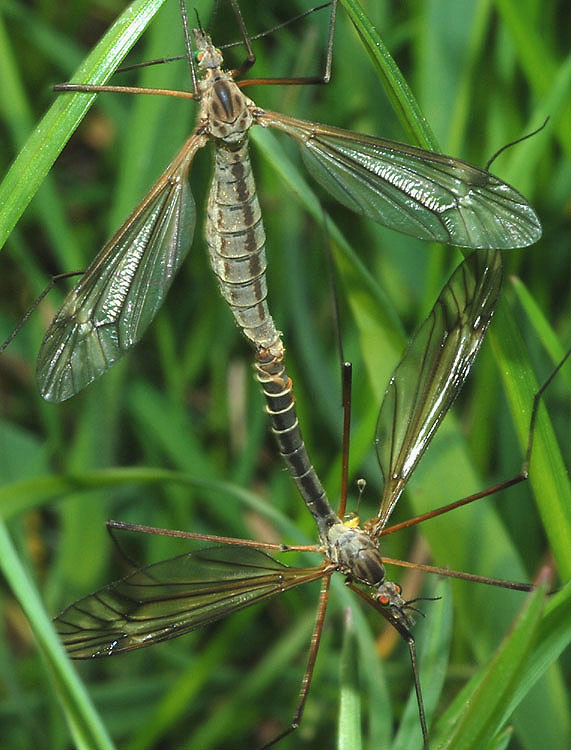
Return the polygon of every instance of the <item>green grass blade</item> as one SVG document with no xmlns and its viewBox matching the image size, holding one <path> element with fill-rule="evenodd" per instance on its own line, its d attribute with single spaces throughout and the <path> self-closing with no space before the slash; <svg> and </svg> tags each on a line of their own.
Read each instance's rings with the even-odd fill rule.
<svg viewBox="0 0 571 750">
<path fill-rule="evenodd" d="M 564 357 L 565 351 L 559 340 L 556 333 L 535 299 L 526 286 L 518 277 L 512 277 L 510 281 L 518 299 L 530 323 L 537 334 L 538 339 L 546 349 L 549 354 L 553 366 L 555 367 Z M 565 378 L 571 390 L 571 375 L 565 367 L 560 376 Z"/>
<path fill-rule="evenodd" d="M 546 409 L 541 403 L 537 416 L 533 438 L 533 449 L 529 470 L 530 479 L 539 511 L 563 580 L 568 580 L 571 576 L 571 486 L 560 449 Z M 522 448 L 526 448 L 529 439 L 530 417 L 534 397 L 539 387 L 533 371 L 526 363 L 527 354 L 520 335 L 506 306 L 500 303 L 496 312 L 495 325 L 491 327 L 490 336 L 504 379 L 504 383 Z M 516 368 L 519 372 L 519 377 L 515 377 Z"/>
<path fill-rule="evenodd" d="M 340 0 L 358 32 L 365 48 L 372 60 L 387 94 L 396 113 L 405 129 L 418 145 L 429 150 L 438 150 L 438 142 L 421 110 L 419 105 L 408 84 L 376 29 L 357 0 Z"/>
<path fill-rule="evenodd" d="M 457 697 L 453 704 L 439 721 L 434 740 L 435 747 L 474 750 L 495 746 L 497 732 L 501 732 L 505 723 L 523 696 L 527 694 L 538 678 L 561 653 L 571 639 L 569 603 L 569 590 L 560 593 L 557 600 L 544 604 L 545 585 L 532 594 L 518 617 L 508 636 L 500 647 L 490 666 L 473 678 Z"/>
<path fill-rule="evenodd" d="M 443 688 L 452 635 L 452 601 L 449 582 L 445 579 L 431 581 L 431 586 L 426 596 L 435 597 L 436 601 L 419 604 L 426 616 L 415 630 L 415 637 L 419 659 L 419 672 L 427 722 L 429 733 Z M 412 688 L 392 747 L 396 750 L 400 748 L 414 748 L 422 746 L 422 737 L 419 723 L 417 697 L 413 686 Z"/>
<path fill-rule="evenodd" d="M 0 186 L 0 248 L 2 246 L 71 135 L 95 99 L 95 94 L 70 94 L 58 98 L 37 126 L 13 164 Z M 165 0 L 138 0 L 125 10 L 77 70 L 71 81 L 90 84 L 104 84 L 136 41 Z"/>
<path fill-rule="evenodd" d="M 92 391 L 56 408 L 40 402 L 31 373 L 41 337 L 61 294 L 55 291 L 2 357 L 2 420 L 26 436 L 33 450 L 11 430 L 0 430 L 0 506 L 51 611 L 125 573 L 104 532 L 104 518 L 275 541 L 315 541 L 313 523 L 285 473 L 268 435 L 260 395 L 249 374 L 251 355 L 216 290 L 198 227 L 193 249 L 149 335 Z M 498 363 L 486 342 L 454 414 L 449 415 L 394 514 L 397 521 L 515 474 L 523 457 L 497 371 L 515 392 L 513 409 L 525 412 L 520 431 L 525 439 L 536 372 L 546 374 L 569 338 L 568 231 L 569 53 L 554 6 L 483 1 L 461 4 L 443 0 L 408 4 L 359 0 L 345 0 L 337 18 L 332 84 L 327 87 L 262 87 L 246 90 L 260 106 L 332 125 L 402 140 L 401 116 L 411 140 L 429 145 L 418 106 L 391 67 L 394 56 L 445 150 L 482 166 L 500 145 L 533 129 L 549 112 L 553 118 L 542 133 L 501 155 L 493 169 L 534 201 L 546 229 L 541 244 L 506 255 L 506 276 L 517 273 L 531 296 L 511 311 L 530 351 L 509 340 L 513 330 L 498 317 L 491 325 L 500 342 Z M 208 630 L 127 657 L 77 665 L 111 733 L 123 748 L 186 740 L 189 746 L 258 746 L 289 722 L 303 669 L 317 592 L 301 589 Z M 287 139 L 271 139 L 254 127 L 252 154 L 267 234 L 269 305 L 284 335 L 305 441 L 332 500 L 339 482 L 339 388 L 323 250 L 323 212 Z M 388 378 L 411 332 L 431 306 L 453 257 L 356 218 L 323 198 L 340 279 L 344 342 L 355 376 L 351 472 L 368 480 L 361 516 L 376 513 L 380 474 L 372 448 L 376 413 Z M 83 265 L 162 171 L 192 128 L 193 102 L 102 95 L 57 166 L 58 197 Z M 389 747 L 396 725 L 418 729 L 415 703 L 405 708 L 411 685 L 408 655 L 400 642 L 385 660 L 374 658 L 379 621 L 357 606 L 340 578 L 334 582 L 312 690 L 300 730 L 284 741 L 283 750 L 337 744 L 337 679 L 344 607 L 352 604 L 359 652 L 364 747 Z M 528 581 L 549 551 L 528 483 L 423 526 L 436 564 Z M 7 113 L 0 93 L 4 129 L 17 145 L 30 130 L 25 123 L 14 136 L 23 101 L 38 120 L 39 92 L 65 77 L 81 55 L 77 39 L 91 46 L 114 16 L 109 5 L 78 4 L 57 13 L 45 2 L 31 13 L 12 0 L 2 8 L 10 48 L 0 49 L 0 66 L 17 65 L 18 87 L 6 76 L 5 98 L 14 97 L 15 111 Z M 38 650 L 9 591 L 1 600 L 7 626 L 0 650 L 0 671 L 7 694 L 0 710 L 3 738 L 12 750 L 40 746 L 34 727 L 51 730 L 50 747 L 70 745 L 67 722 L 46 693 Z M 568 640 L 568 616 L 558 594 L 548 601 L 526 670 L 505 703 L 505 715 L 527 693 L 512 719 L 518 742 L 530 748 L 568 749 L 569 740 L 564 659 L 532 687 L 531 671 L 542 674 Z M 426 626 L 439 625 L 443 604 L 455 606 L 447 688 L 436 711 L 440 714 L 463 677 L 488 661 L 519 606 L 519 595 L 452 582 L 453 598 L 423 606 Z M 37 198 L 5 253 L 0 325 L 6 336 L 51 272 L 80 267 L 56 252 L 57 222 L 50 228 Z M 254 76 L 317 73 L 328 28 L 318 13 L 255 43 L 258 59 Z M 560 464 L 532 464 L 537 483 L 548 479 L 542 510 L 565 570 L 565 489 L 558 488 Z M 138 60 L 184 52 L 175 0 L 153 20 Z M 125 543 L 142 564 L 186 551 L 186 545 L 166 538 L 129 535 Z M 247 27 L 254 34 L 274 25 L 284 3 L 240 1 Z M 168 88 L 188 88 L 188 69 L 183 63 L 126 74 L 127 83 L 169 78 Z M 208 190 L 211 163 L 206 148 L 192 167 L 192 190 L 200 207 Z M 216 43 L 238 40 L 235 20 L 225 5 L 212 24 Z M 386 555 L 408 557 L 415 538 L 407 533 L 382 540 Z M 565 390 L 566 368 L 545 398 L 547 403 Z M 425 700 L 441 678 L 429 662 Z M 295 648 L 284 643 L 300 622 L 306 627 Z M 291 0 L 286 16 L 308 8 L 311 1 Z M 548 432 L 537 453 L 548 457 L 553 446 Z M 510 738 L 507 730 L 489 741 L 498 750 Z M 244 50 L 230 49 L 227 60 L 238 67 Z M 0 154 L 5 172 L 12 145 L 5 140 Z M 263 659 L 284 638 L 280 660 Z M 380 70 L 396 106 L 380 93 Z M 205 28 L 212 20 L 201 1 L 197 6 Z M 37 174 L 21 170 L 19 189 Z M 566 428 L 559 403 L 552 422 Z M 538 309 L 554 329 L 539 324 Z"/>
<path fill-rule="evenodd" d="M 361 750 L 363 744 L 361 728 L 361 704 L 359 684 L 357 677 L 357 642 L 355 634 L 351 607 L 345 611 L 345 623 L 342 646 L 340 656 L 340 675 L 338 737 L 337 746 L 338 750 Z"/>
<path fill-rule="evenodd" d="M 0 566 L 4 575 L 27 617 L 34 632 L 38 646 L 50 668 L 50 673 L 76 745 L 83 750 L 110 750 L 114 746 L 73 667 L 64 652 L 50 620 L 47 616 L 37 591 L 19 559 L 4 523 L 0 521 Z"/>
</svg>

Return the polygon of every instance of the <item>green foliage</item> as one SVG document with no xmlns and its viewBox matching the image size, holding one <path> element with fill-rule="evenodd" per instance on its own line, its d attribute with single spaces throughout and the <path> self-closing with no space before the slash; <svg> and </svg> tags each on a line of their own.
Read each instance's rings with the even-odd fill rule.
<svg viewBox="0 0 571 750">
<path fill-rule="evenodd" d="M 84 393 L 61 405 L 43 403 L 32 375 L 42 335 L 64 291 L 52 292 L 0 359 L 2 410 L 0 420 L 0 564 L 10 588 L 2 592 L 0 671 L 2 745 L 8 747 L 109 747 L 109 735 L 119 747 L 243 748 L 272 737 L 290 719 L 303 669 L 318 590 L 297 591 L 183 639 L 115 659 L 69 665 L 59 650 L 48 620 L 68 603 L 130 570 L 103 529 L 107 518 L 248 538 L 299 543 L 315 541 L 313 523 L 277 458 L 250 368 L 252 354 L 233 323 L 209 270 L 199 225 L 191 253 L 154 324 L 133 352 Z M 517 474 L 522 462 L 533 395 L 571 340 L 568 203 L 571 174 L 569 19 L 563 3 L 510 0 L 363 2 L 344 0 L 336 27 L 333 81 L 328 87 L 259 87 L 245 90 L 260 106 L 368 133 L 423 143 L 435 137 L 441 150 L 483 166 L 498 148 L 552 118 L 541 134 L 502 153 L 491 170 L 526 194 L 543 221 L 544 237 L 535 247 L 507 252 L 505 294 L 465 392 L 429 450 L 393 517 L 397 522 Z M 114 0 L 67 5 L 46 1 L 33 10 L 14 0 L 3 4 L 0 24 L 1 173 L 21 153 L 0 189 L 0 229 L 6 237 L 21 214 L 1 257 L 0 333 L 6 337 L 52 274 L 84 267 L 167 164 L 193 126 L 194 104 L 165 98 L 100 95 L 83 120 L 92 96 L 51 94 L 51 84 L 69 79 L 103 81 L 149 23 L 131 54 L 134 62 L 183 52 L 177 1 L 147 0 L 136 3 L 99 47 L 97 41 L 125 8 Z M 331 242 L 337 270 L 346 358 L 355 363 L 351 478 L 368 478 L 361 516 L 373 515 L 381 482 L 372 447 L 375 420 L 386 383 L 409 335 L 427 313 L 458 256 L 357 219 L 311 185 L 294 148 L 271 134 L 254 132 L 254 162 L 268 237 L 269 303 L 284 337 L 306 444 L 332 499 L 338 495 L 341 417 L 336 346 L 324 246 Z M 417 636 L 424 694 L 436 747 L 568 748 L 571 742 L 565 660 L 553 664 L 571 637 L 569 588 L 545 600 L 456 581 L 436 602 L 421 602 Z M 571 571 L 571 505 L 568 480 L 555 436 L 566 446 L 570 366 L 556 377 L 546 397 L 553 422 L 540 410 L 528 483 L 426 524 L 421 545 L 418 530 L 389 537 L 383 548 L 392 557 L 426 554 L 439 565 L 510 579 L 532 580 L 552 551 L 563 584 Z M 338 582 L 333 591 L 312 688 L 301 729 L 281 747 L 355 746 L 419 748 L 420 738 L 407 649 Z M 323 11 L 256 43 L 256 77 L 314 74 L 319 68 L 328 21 Z M 247 26 L 255 34 L 309 7 L 311 2 L 241 2 Z M 188 89 L 188 69 L 179 62 L 114 76 L 113 83 Z M 156 561 L 185 551 L 183 542 L 137 535 L 120 541 L 139 563 Z M 201 154 L 190 175 L 200 217 L 208 190 L 209 158 Z M 237 39 L 235 24 L 224 3 L 213 24 L 217 44 Z M 431 583 L 400 575 L 406 596 L 435 595 Z M 397 81 L 374 36 L 379 34 L 405 77 Z M 204 25 L 210 17 L 210 2 L 196 2 Z M 344 637 L 345 607 L 353 607 L 350 633 Z M 228 51 L 229 66 L 238 67 L 241 52 Z M 79 126 L 54 167 L 53 162 L 75 126 Z M 418 102 L 434 135 L 418 119 Z M 520 608 L 509 642 L 502 642 Z"/>
</svg>

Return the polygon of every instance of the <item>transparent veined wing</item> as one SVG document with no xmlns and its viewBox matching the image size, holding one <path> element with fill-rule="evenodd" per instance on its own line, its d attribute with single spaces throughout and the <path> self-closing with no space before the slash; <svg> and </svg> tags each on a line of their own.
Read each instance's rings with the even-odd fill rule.
<svg viewBox="0 0 571 750">
<path fill-rule="evenodd" d="M 375 534 L 380 533 L 413 471 L 465 381 L 490 322 L 500 293 L 503 273 L 501 255 L 497 250 L 483 253 L 477 251 L 460 264 L 444 287 L 430 314 L 413 337 L 391 378 L 383 399 L 377 423 L 375 441 L 378 458 L 385 482 L 382 495 Z"/>
<path fill-rule="evenodd" d="M 203 549 L 148 566 L 70 605 L 53 621 L 69 654 L 74 658 L 91 658 L 132 650 L 177 637 L 291 588 L 320 578 L 324 573 L 324 566 L 298 568 L 286 566 L 265 553 L 254 548 L 229 545 Z"/>
<path fill-rule="evenodd" d="M 67 296 L 47 331 L 38 356 L 37 381 L 41 394 L 46 400 L 59 402 L 70 398 L 98 377 L 138 341 L 163 303 L 174 276 L 188 252 L 192 241 L 196 215 L 194 200 L 187 179 L 188 171 L 197 150 L 208 141 L 203 135 L 194 134 L 186 143 L 143 201 L 134 211 L 98 255 L 77 284 Z"/>
<path fill-rule="evenodd" d="M 341 203 L 354 211 L 391 228 L 424 240 L 435 241 L 476 249 L 502 249 L 528 246 L 539 239 L 542 231 L 538 217 L 525 198 L 516 190 L 491 174 L 464 161 L 386 139 L 382 139 L 324 125 L 308 122 L 265 110 L 256 117 L 259 124 L 276 128 L 286 133 L 299 143 L 306 166 L 315 179 Z"/>
</svg>

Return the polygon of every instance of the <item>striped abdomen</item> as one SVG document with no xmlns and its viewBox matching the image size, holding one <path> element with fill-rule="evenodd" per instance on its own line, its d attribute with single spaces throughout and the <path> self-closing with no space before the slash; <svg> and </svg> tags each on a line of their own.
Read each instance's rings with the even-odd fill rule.
<svg viewBox="0 0 571 750">
<path fill-rule="evenodd" d="M 228 303 L 239 326 L 254 344 L 271 352 L 273 356 L 280 356 L 283 350 L 281 340 L 267 306 L 265 234 L 246 142 L 234 150 L 223 146 L 217 146 L 215 158 L 215 169 L 208 202 L 208 216 L 206 224 L 206 235 L 211 265 L 218 279 L 221 292 Z"/>
<path fill-rule="evenodd" d="M 286 372 L 283 358 L 272 357 L 267 351 L 258 350 L 256 357 L 256 376 L 261 385 L 267 404 L 266 409 L 269 415 L 280 453 L 308 508 L 316 521 L 321 539 L 327 540 L 329 527 L 341 522 L 331 507 L 324 489 L 310 460 L 300 429 L 292 389 L 292 383 Z"/>
</svg>

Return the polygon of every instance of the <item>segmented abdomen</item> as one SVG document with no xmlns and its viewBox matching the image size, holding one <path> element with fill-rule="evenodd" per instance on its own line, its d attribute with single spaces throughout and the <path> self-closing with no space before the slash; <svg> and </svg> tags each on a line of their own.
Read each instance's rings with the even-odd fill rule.
<svg viewBox="0 0 571 750">
<path fill-rule="evenodd" d="M 280 356 L 283 350 L 281 340 L 267 306 L 265 235 L 262 219 L 246 143 L 234 150 L 219 145 L 216 150 L 214 175 L 209 195 L 206 234 L 211 265 L 218 279 L 220 290 L 229 305 L 238 324 L 246 335 L 256 346 L 266 349 L 274 356 Z"/>
<path fill-rule="evenodd" d="M 308 508 L 315 520 L 322 540 L 326 539 L 328 530 L 334 523 L 339 523 L 339 519 L 331 507 L 324 489 L 311 462 L 300 430 L 291 383 L 286 371 L 283 358 L 274 358 L 268 351 L 258 350 L 256 357 L 256 376 L 261 385 L 267 404 L 266 409 L 269 415 L 280 453 Z"/>
</svg>

